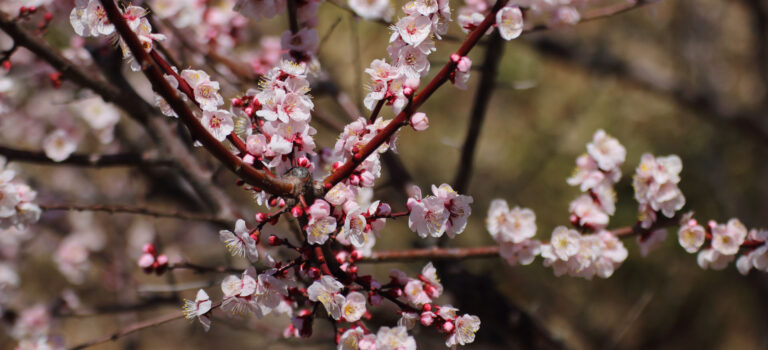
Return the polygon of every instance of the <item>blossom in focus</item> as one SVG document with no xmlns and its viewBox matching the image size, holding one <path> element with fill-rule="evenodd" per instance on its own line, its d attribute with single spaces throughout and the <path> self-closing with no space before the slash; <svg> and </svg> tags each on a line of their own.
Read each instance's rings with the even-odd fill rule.
<svg viewBox="0 0 768 350">
<path fill-rule="evenodd" d="M 238 219 L 236 222 L 234 232 L 227 230 L 223 230 L 219 231 L 220 240 L 225 244 L 229 252 L 234 256 L 243 256 L 254 262 L 258 260 L 258 253 L 257 244 L 247 228 L 244 220 Z"/>
<path fill-rule="evenodd" d="M 195 301 L 185 300 L 185 304 L 183 308 L 184 315 L 186 319 L 192 319 L 197 317 L 206 331 L 210 329 L 211 322 L 209 317 L 206 314 L 212 309 L 212 303 L 208 295 L 204 290 L 200 289 L 197 293 Z"/>
</svg>

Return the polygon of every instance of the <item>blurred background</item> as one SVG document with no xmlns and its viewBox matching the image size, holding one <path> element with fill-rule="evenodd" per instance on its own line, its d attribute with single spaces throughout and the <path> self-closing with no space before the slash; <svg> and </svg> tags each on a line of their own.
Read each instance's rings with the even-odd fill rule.
<svg viewBox="0 0 768 350">
<path fill-rule="evenodd" d="M 630 178 L 642 154 L 679 155 L 683 162 L 680 186 L 687 199 L 684 210 L 693 211 L 700 222 L 737 217 L 750 228 L 764 228 L 768 211 L 768 124 L 768 4 L 763 0 L 663 0 L 611 16 L 569 26 L 541 20 L 538 25 L 547 27 L 492 49 L 488 36 L 470 55 L 475 67 L 466 90 L 444 85 L 421 109 L 431 118 L 427 132 L 402 131 L 398 140 L 399 156 L 388 160 L 406 171 L 386 172 L 374 194 L 397 210 L 404 208 L 403 186 L 412 182 L 426 191 L 431 184 L 454 183 L 459 167 L 475 169 L 462 192 L 475 198 L 467 230 L 450 242 L 425 242 L 408 230 L 406 220 L 390 220 L 374 250 L 406 249 L 440 243 L 451 248 L 494 245 L 484 223 L 489 202 L 496 198 L 536 211 L 539 239 L 547 240 L 555 226 L 568 224 L 568 205 L 580 192 L 565 183 L 596 129 L 603 129 L 627 148 L 623 179 L 616 185 L 618 203 L 610 228 L 634 225 L 637 211 Z M 447 288 L 442 301 L 481 318 L 482 325 L 472 349 L 768 349 L 768 276 L 756 271 L 742 277 L 732 265 L 722 271 L 704 270 L 678 245 L 674 227 L 662 247 L 643 259 L 633 238 L 624 241 L 631 255 L 609 280 L 557 277 L 537 259 L 531 266 L 508 266 L 500 257 L 439 262 L 438 272 Z M 218 239 L 219 226 L 206 223 L 120 214 L 49 211 L 27 233 L 5 230 L 0 239 L 4 257 L 13 256 L 21 281 L 16 291 L 2 289 L 7 333 L 0 335 L 0 348 L 14 348 L 13 323 L 36 305 L 50 312 L 50 331 L 71 346 L 105 335 L 128 324 L 180 309 L 183 298 L 192 299 L 197 288 L 206 287 L 214 300 L 220 298 L 218 283 L 228 274 L 175 271 L 162 276 L 145 275 L 135 263 L 143 244 L 151 240 L 174 261 L 188 261 L 207 266 L 245 267 L 246 261 L 231 259 Z M 321 4 L 317 29 L 322 40 L 318 56 L 325 73 L 313 89 L 318 147 L 332 147 L 339 132 L 333 128 L 349 120 L 339 96 L 360 107 L 368 78 L 362 73 L 372 59 L 385 57 L 390 31 L 382 24 L 357 19 L 346 11 L 328 2 Z M 13 162 L 38 194 L 37 203 L 128 204 L 202 212 L 211 211 L 171 169 L 125 167 L 92 169 Z M 316 321 L 314 334 L 309 340 L 283 340 L 282 331 L 290 319 L 283 317 L 232 319 L 215 312 L 211 331 L 205 334 L 199 325 L 179 320 L 101 345 L 97 349 L 212 348 L 221 346 L 259 348 L 333 348 L 329 322 Z M 69 111 L 69 102 L 86 93 L 68 85 L 61 89 L 34 90 L 36 84 L 45 85 L 49 69 L 22 50 L 11 59 L 17 67 L 6 76 L 23 81 L 8 109 L 0 113 L 0 144 L 38 150 L 45 128 L 20 131 L 19 123 L 57 123 L 51 119 Z M 460 157 L 488 50 L 501 56 L 492 89 L 473 164 L 463 163 Z M 77 152 L 108 153 L 125 149 L 148 151 L 147 136 L 138 124 L 123 115 L 115 130 L 115 142 L 105 145 L 86 135 Z M 212 171 L 212 181 L 248 214 L 263 210 L 234 185 L 235 177 L 198 149 L 194 156 Z M 244 24 L 248 36 L 230 57 L 243 60 L 263 36 L 279 36 L 287 27 L 285 15 L 267 21 Z M 62 271 L 61 244 L 72 235 L 85 235 L 102 246 L 87 254 L 77 273 Z M 66 17 L 72 4 L 52 4 L 56 16 L 44 38 L 62 50 L 70 47 L 73 34 Z M 416 274 L 427 261 L 369 264 L 360 269 L 383 279 L 392 267 Z M 438 43 L 427 82 L 461 43 L 449 39 Z M 413 333 L 421 349 L 444 348 L 441 335 L 417 328 Z M 151 102 L 151 91 L 141 75 L 123 69 L 124 77 Z M 228 100 L 256 83 L 242 80 L 223 84 L 222 95 Z M 207 63 L 176 44 L 172 33 L 168 45 L 190 66 Z M 580 6 L 583 17 L 591 11 L 627 3 L 623 1 L 591 1 Z M 387 306 L 372 310 L 383 325 L 395 324 L 397 317 Z M 85 47 L 92 52 L 110 52 L 110 43 L 90 42 Z M 288 231 L 281 223 L 264 231 L 282 236 Z M 454 23 L 449 37 L 464 38 Z M 384 107 L 383 116 L 393 118 L 391 109 Z M 402 3 L 394 2 L 397 17 Z M 451 1 L 454 10 L 463 4 Z"/>
</svg>

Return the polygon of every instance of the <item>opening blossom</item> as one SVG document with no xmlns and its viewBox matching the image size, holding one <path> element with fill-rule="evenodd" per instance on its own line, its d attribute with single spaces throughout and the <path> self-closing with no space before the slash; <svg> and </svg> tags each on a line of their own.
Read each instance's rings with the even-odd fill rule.
<svg viewBox="0 0 768 350">
<path fill-rule="evenodd" d="M 197 317 L 206 332 L 210 329 L 211 322 L 209 317 L 206 314 L 212 309 L 212 303 L 208 295 L 204 290 L 200 289 L 197 293 L 195 301 L 185 300 L 183 311 L 186 319 L 192 319 Z"/>
<path fill-rule="evenodd" d="M 256 240 L 251 236 L 250 232 L 247 228 L 244 220 L 238 219 L 236 222 L 234 232 L 227 230 L 223 230 L 219 231 L 220 240 L 226 245 L 228 251 L 234 256 L 242 256 L 253 262 L 258 261 L 258 257 L 259 257 Z"/>
</svg>

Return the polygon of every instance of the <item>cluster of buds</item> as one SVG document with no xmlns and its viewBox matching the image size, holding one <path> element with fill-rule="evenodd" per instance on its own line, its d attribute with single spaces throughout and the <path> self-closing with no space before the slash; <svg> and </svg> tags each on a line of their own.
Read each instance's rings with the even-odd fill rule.
<svg viewBox="0 0 768 350">
<path fill-rule="evenodd" d="M 158 254 L 154 245 L 150 243 L 148 243 L 143 246 L 143 253 L 138 260 L 138 266 L 142 268 L 144 272 L 149 274 L 153 272 L 159 275 L 163 274 L 167 270 L 169 260 L 167 256 L 163 254 Z"/>
</svg>

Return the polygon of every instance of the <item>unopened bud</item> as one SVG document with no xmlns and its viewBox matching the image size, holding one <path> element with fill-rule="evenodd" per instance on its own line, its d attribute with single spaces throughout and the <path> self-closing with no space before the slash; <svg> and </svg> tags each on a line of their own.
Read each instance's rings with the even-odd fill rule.
<svg viewBox="0 0 768 350">
<path fill-rule="evenodd" d="M 282 240 L 278 237 L 274 235 L 271 235 L 269 238 L 269 245 L 272 246 L 277 246 L 281 244 L 282 244 Z"/>
</svg>

